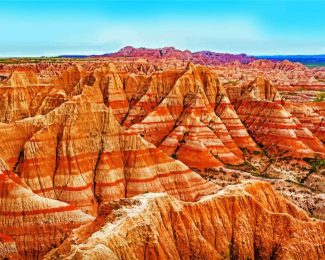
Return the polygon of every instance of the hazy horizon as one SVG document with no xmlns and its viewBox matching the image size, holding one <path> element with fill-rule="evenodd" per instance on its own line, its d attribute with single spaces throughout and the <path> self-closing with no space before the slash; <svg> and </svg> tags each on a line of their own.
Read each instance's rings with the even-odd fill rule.
<svg viewBox="0 0 325 260">
<path fill-rule="evenodd" d="M 280 54 L 282 53 L 274 54 L 251 54 L 243 52 L 239 53 L 232 52 L 216 51 L 206 49 L 204 50 L 198 50 L 194 51 L 187 49 L 181 49 L 174 46 L 163 46 L 154 48 L 150 48 L 145 46 L 133 46 L 131 47 L 138 48 L 159 49 L 161 49 L 167 47 L 173 47 L 182 51 L 184 51 L 188 50 L 194 53 L 195 52 L 206 51 L 210 51 L 218 53 L 240 54 L 246 54 L 247 56 L 260 57 L 279 57 L 284 56 L 282 57 L 297 56 L 325 56 L 325 53 L 304 54 Z M 114 53 L 127 46 L 121 46 L 123 47 L 117 49 L 113 51 L 110 51 L 98 53 L 77 53 L 77 54 L 72 52 L 70 53 L 59 53 L 55 55 L 38 55 L 32 56 L 34 55 L 18 56 L 0 56 L 0 58 L 36 58 L 49 57 L 70 56 L 85 56 L 100 55 Z"/>
<path fill-rule="evenodd" d="M 88 0 L 76 0 L 64 1 L 60 0 L 36 1 L 23 0 L 17 1 L 0 0 L 1 13 L 0 22 L 5 25 L 2 29 L 2 38 L 0 42 L 0 57 L 31 57 L 69 55 L 83 55 L 100 54 L 114 52 L 125 46 L 130 45 L 136 47 L 159 48 L 167 46 L 172 46 L 178 49 L 196 51 L 206 50 L 225 53 L 244 53 L 257 56 L 280 55 L 317 55 L 325 53 L 325 2 L 304 0 L 250 1 L 241 0 L 215 1 L 151 0 L 142 1 Z"/>
</svg>

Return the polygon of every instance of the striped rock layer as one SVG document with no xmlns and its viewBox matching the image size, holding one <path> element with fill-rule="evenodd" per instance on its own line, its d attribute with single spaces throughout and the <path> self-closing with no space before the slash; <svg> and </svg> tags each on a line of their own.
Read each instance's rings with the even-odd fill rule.
<svg viewBox="0 0 325 260">
<path fill-rule="evenodd" d="M 1 199 L 0 222 L 0 233 L 5 235 L 0 235 L 0 255 L 3 257 L 18 257 L 18 255 L 25 259 L 33 259 L 38 258 L 45 254 L 52 248 L 59 245 L 66 237 L 72 229 L 91 221 L 93 218 L 72 206 L 62 202 L 45 198 L 37 195 L 17 176 L 5 168 L 4 162 L 1 162 L 0 181 Z"/>
<path fill-rule="evenodd" d="M 153 73 L 149 76 L 137 75 L 131 74 L 125 81 L 125 92 L 131 105 L 128 115 L 123 124 L 123 126 L 129 127 L 133 124 L 137 123 L 143 120 L 145 116 L 152 112 L 169 92 L 174 85 L 176 81 L 181 75 L 183 71 L 177 70 L 166 70 L 162 71 L 158 71 Z"/>
<path fill-rule="evenodd" d="M 220 67 L 204 67 L 178 60 L 153 62 L 112 59 L 107 61 L 96 61 L 0 66 L 0 235 L 0 258 L 39 258 L 61 243 L 74 228 L 87 224 L 74 232 L 74 240 L 70 239 L 46 257 L 77 258 L 89 257 L 108 258 L 205 258 L 209 259 L 238 258 L 321 259 L 324 255 L 324 223 L 309 220 L 308 216 L 277 195 L 266 184 L 250 184 L 244 187 L 230 187 L 216 195 L 204 196 L 216 193 L 220 187 L 200 177 L 195 170 L 217 172 L 223 167 L 246 167 L 250 162 L 250 154 L 263 159 L 264 154 L 276 161 L 267 171 L 282 172 L 281 159 L 290 158 L 293 164 L 307 158 L 315 161 L 312 169 L 319 172 L 296 172 L 301 181 L 312 187 L 322 187 L 321 160 L 325 156 L 324 137 L 324 102 L 309 102 L 301 103 L 285 100 L 270 79 L 277 84 L 308 76 L 311 83 L 323 74 L 284 62 L 267 68 L 262 76 L 259 72 L 263 64 L 231 64 Z M 142 195 L 133 200 L 122 199 L 149 192 L 165 192 L 165 195 Z M 227 77 L 238 77 L 240 84 L 225 82 Z M 99 216 L 92 224 L 93 216 Z M 320 85 L 313 89 L 322 89 Z"/>
<path fill-rule="evenodd" d="M 245 159 L 242 150 L 247 150 L 251 152 L 260 152 L 261 148 L 256 143 L 263 145 L 260 139 L 243 120 L 242 109 L 237 112 L 238 102 L 247 101 L 255 102 L 264 101 L 280 102 L 281 96 L 273 84 L 260 73 L 255 80 L 236 88 L 237 96 L 231 103 L 227 92 L 222 85 L 216 72 L 212 69 L 190 63 L 185 69 L 179 68 L 160 70 L 156 67 L 151 74 L 148 65 L 137 62 L 124 64 L 115 62 L 101 65 L 92 64 L 66 66 L 64 70 L 57 65 L 52 65 L 43 71 L 39 68 L 28 68 L 20 67 L 14 68 L 9 76 L 0 82 L 0 110 L 2 122 L 12 122 L 19 119 L 39 114 L 46 114 L 74 96 L 81 93 L 86 86 L 98 86 L 102 93 L 104 104 L 112 109 L 113 114 L 125 129 L 130 128 L 132 132 L 142 134 L 145 139 L 157 146 L 165 147 L 169 135 L 183 120 L 184 114 L 193 112 L 193 103 L 197 103 L 195 118 L 200 114 L 200 122 L 212 130 L 223 145 L 219 145 L 219 149 L 213 149 L 214 160 L 221 162 L 211 164 L 210 159 L 206 161 L 208 167 L 224 164 L 237 165 L 243 163 Z M 295 127 L 300 129 L 295 131 L 298 138 L 307 146 L 296 144 L 300 152 L 291 154 L 300 158 L 305 155 L 309 157 L 323 152 L 324 129 L 323 124 L 323 102 L 314 103 L 306 109 L 296 103 L 284 106 L 284 110 L 290 113 L 294 112 L 291 116 L 301 122 Z M 196 144 L 191 145 L 192 149 L 201 150 L 205 141 L 197 136 Z M 181 155 L 179 159 L 193 167 L 205 168 L 202 165 L 195 165 L 196 161 L 185 159 Z M 273 149 L 272 155 L 281 156 L 284 150 Z M 297 67 L 286 69 L 274 67 L 288 74 Z M 273 123 L 279 126 L 284 125 L 281 118 Z M 219 154 L 225 154 L 229 159 L 222 159 Z M 229 73 L 235 73 L 230 66 Z M 284 134 L 275 134 L 282 138 Z M 42 76 L 45 70 L 47 77 Z M 211 148 L 204 153 L 211 152 Z M 60 73 L 54 71 L 61 69 Z M 268 132 L 267 128 L 262 132 Z M 225 147 L 231 152 L 225 151 Z"/>
<path fill-rule="evenodd" d="M 16 245 L 14 240 L 10 237 L 6 235 L 0 233 L 0 258 L 3 259 L 21 259 L 20 255 L 18 253 Z"/>
<path fill-rule="evenodd" d="M 324 113 L 318 108 L 313 106 L 314 105 L 309 103 L 303 104 L 299 104 L 292 102 L 284 102 L 283 107 L 289 112 L 300 121 L 301 124 L 309 130 L 320 140 L 324 143 L 325 141 L 325 113 Z M 320 108 L 322 104 L 324 111 L 325 109 L 324 103 L 320 103 L 319 107 Z"/>
<path fill-rule="evenodd" d="M 80 73 L 76 66 L 71 66 L 59 73 L 61 74 L 48 77 L 43 77 L 36 72 L 35 69 L 22 67 L 13 69 L 15 70 L 4 80 L 0 82 L 0 122 L 8 123 L 38 114 L 44 114 L 52 110 L 67 100 L 66 94 L 71 92 L 78 83 L 80 79 Z"/>
<path fill-rule="evenodd" d="M 112 112 L 119 122 L 122 122 L 126 115 L 129 109 L 128 101 L 125 93 L 123 87 L 122 81 L 120 77 L 117 73 L 115 66 L 111 64 L 107 67 L 103 67 L 95 71 L 94 75 L 96 79 L 95 84 L 98 84 L 103 94 L 105 104 L 112 109 Z"/>
<path fill-rule="evenodd" d="M 142 134 L 146 140 L 158 146 L 168 154 L 177 158 L 193 168 L 211 168 L 226 164 L 237 165 L 243 163 L 245 159 L 240 151 L 244 149 L 253 152 L 261 152 L 261 147 L 270 156 L 291 156 L 297 158 L 324 156 L 322 117 L 318 117 L 312 126 L 307 127 L 298 120 L 308 117 L 308 110 L 304 110 L 299 116 L 290 114 L 290 110 L 281 105 L 281 95 L 268 79 L 260 75 L 240 90 L 241 94 L 234 102 L 235 107 L 231 103 L 227 93 L 219 81 L 215 73 L 208 69 L 190 64 L 183 74 L 179 76 L 165 97 L 159 102 L 148 103 L 140 99 L 133 108 L 138 106 L 145 107 L 151 107 L 141 121 L 131 125 L 129 129 L 133 132 Z M 207 148 L 204 132 L 210 132 L 214 132 L 215 137 L 208 137 L 215 143 L 219 143 L 219 147 Z M 193 118 L 186 121 L 195 122 L 191 125 L 183 126 L 186 116 Z M 205 157 L 206 161 L 196 160 L 197 156 L 200 158 Z M 190 142 L 186 142 L 183 137 L 185 133 Z M 198 126 L 203 131 L 198 135 L 193 132 L 198 133 Z M 136 121 L 142 118 L 132 119 Z M 127 117 L 125 122 L 129 122 Z"/>
<path fill-rule="evenodd" d="M 0 156 L 8 163 L 10 167 L 28 186 L 36 194 L 49 198 L 64 201 L 81 209 L 88 213 L 95 215 L 99 204 L 105 201 L 132 196 L 149 191 L 156 192 L 165 191 L 182 200 L 195 200 L 202 195 L 211 193 L 216 189 L 214 185 L 206 181 L 182 163 L 173 159 L 136 134 L 122 129 L 112 111 L 103 104 L 102 94 L 97 84 L 92 87 L 86 87 L 82 94 L 67 102 L 44 116 L 38 116 L 20 121 L 16 124 L 6 126 L 1 137 L 2 143 L 7 144 L 7 148 L 0 152 Z M 20 136 L 6 135 L 9 129 L 19 129 Z"/>
<path fill-rule="evenodd" d="M 316 137 L 294 117 L 279 103 L 267 101 L 241 101 L 237 107 L 237 112 L 240 118 L 243 122 L 254 138 L 263 148 L 269 155 L 284 156 L 290 156 L 295 158 L 314 157 L 316 153 L 323 157 L 324 155 L 324 144 Z"/>
<path fill-rule="evenodd" d="M 216 78 L 207 78 L 206 71 L 200 71 L 201 68 L 196 68 L 194 65 L 190 64 L 187 70 L 176 82 L 166 96 L 154 110 L 149 113 L 142 121 L 131 126 L 130 131 L 137 133 L 141 133 L 146 139 L 159 147 L 169 154 L 178 153 L 182 153 L 179 158 L 183 162 L 193 167 L 201 168 L 216 167 L 220 165 L 220 162 L 227 164 L 240 164 L 244 162 L 242 153 L 226 126 L 216 114 L 214 110 L 218 88 Z M 240 120 L 233 124 L 239 124 L 239 129 L 232 128 L 232 133 L 236 138 L 242 134 L 238 132 L 242 126 Z M 243 135 L 248 138 L 248 143 L 253 147 L 258 148 L 246 131 L 243 131 Z M 197 161 L 195 156 L 200 156 L 203 160 L 200 165 L 196 165 Z M 182 135 L 187 134 L 189 142 L 184 142 Z M 177 145 L 177 140 L 181 142 L 182 145 Z M 231 123 L 227 123 L 230 128 Z M 204 157 L 208 158 L 204 161 Z"/>
<path fill-rule="evenodd" d="M 92 257 L 98 259 L 234 259 L 322 259 L 325 255 L 324 245 L 325 241 L 324 233 L 325 227 L 323 222 L 312 220 L 301 210 L 275 192 L 268 183 L 254 182 L 243 185 L 229 186 L 215 195 L 207 196 L 194 203 L 184 203 L 163 193 L 139 195 L 130 200 L 121 200 L 102 206 L 99 215 L 94 222 L 74 230 L 72 236 L 68 239 L 58 248 L 46 255 L 45 259 L 80 259 Z"/>
</svg>

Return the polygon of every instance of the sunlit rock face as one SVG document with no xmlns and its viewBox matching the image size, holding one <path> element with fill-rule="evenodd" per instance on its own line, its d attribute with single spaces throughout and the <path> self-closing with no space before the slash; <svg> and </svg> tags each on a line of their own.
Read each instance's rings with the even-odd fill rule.
<svg viewBox="0 0 325 260">
<path fill-rule="evenodd" d="M 0 256 L 3 260 L 3 258 L 12 259 L 21 259 L 20 255 L 18 253 L 16 245 L 14 240 L 10 237 L 6 235 L 0 234 Z"/>
<path fill-rule="evenodd" d="M 274 192 L 271 185 L 259 182 L 230 186 L 213 195 L 207 196 L 194 203 L 184 203 L 172 197 L 162 193 L 139 195 L 129 200 L 120 200 L 103 205 L 98 216 L 95 221 L 74 230 L 71 236 L 59 247 L 46 255 L 44 259 L 68 259 L 93 257 L 98 258 L 121 259 L 177 259 L 188 258 L 221 259 L 225 258 L 246 259 L 267 258 L 286 259 L 316 259 L 324 256 L 325 251 L 323 247 L 325 226 L 323 222 L 310 220 L 305 213 Z"/>
<path fill-rule="evenodd" d="M 54 200 L 39 196 L 32 191 L 22 180 L 13 173 L 6 169 L 1 165 L 0 181 L 1 195 L 0 233 L 5 234 L 2 238 L 1 251 L 1 257 L 12 257 L 19 254 L 22 258 L 28 258 L 32 259 L 41 257 L 52 248 L 60 244 L 65 239 L 72 229 L 91 221 L 93 218 L 72 206 L 57 200 Z"/>
<path fill-rule="evenodd" d="M 233 258 L 320 259 L 324 258 L 325 181 L 324 177 L 325 153 L 324 138 L 325 130 L 325 107 L 320 94 L 324 86 L 325 72 L 321 69 L 309 69 L 298 63 L 255 60 L 245 56 L 182 52 L 173 48 L 155 49 L 136 49 L 128 47 L 112 55 L 80 60 L 0 65 L 0 254 L 0 258 L 19 259 L 77 259 L 81 258 L 110 259 L 174 259 L 185 258 L 226 259 Z"/>
</svg>

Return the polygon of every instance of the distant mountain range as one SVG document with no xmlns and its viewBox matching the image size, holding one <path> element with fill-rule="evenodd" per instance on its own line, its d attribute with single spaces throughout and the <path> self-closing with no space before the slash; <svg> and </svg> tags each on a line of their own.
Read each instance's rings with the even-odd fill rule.
<svg viewBox="0 0 325 260">
<path fill-rule="evenodd" d="M 215 65 L 238 61 L 245 64 L 250 62 L 254 60 L 254 57 L 243 54 L 215 53 L 217 52 L 207 51 L 192 52 L 188 50 L 183 51 L 172 47 L 167 47 L 154 49 L 148 48 L 135 48 L 131 46 L 127 46 L 114 53 L 110 53 L 99 55 L 81 56 L 83 55 L 62 55 L 58 57 L 67 58 L 106 58 L 112 57 L 116 58 L 120 57 L 127 58 L 135 58 L 158 59 L 175 59 L 187 61 L 191 61 L 195 63 L 207 65 Z"/>
<path fill-rule="evenodd" d="M 125 57 L 134 58 L 161 59 L 175 59 L 187 61 L 191 61 L 195 63 L 209 65 L 215 65 L 222 64 L 230 62 L 238 61 L 242 63 L 248 63 L 254 60 L 254 57 L 250 57 L 245 54 L 239 54 L 219 53 L 208 51 L 190 52 L 192 51 L 186 50 L 182 51 L 173 47 L 167 47 L 154 49 L 148 48 L 135 48 L 131 46 L 126 46 L 117 52 L 113 53 L 106 54 L 100 55 L 95 55 L 92 57 L 120 57 L 127 58 Z"/>
<path fill-rule="evenodd" d="M 208 65 L 215 65 L 222 64 L 230 62 L 238 61 L 241 63 L 245 64 L 256 59 L 265 59 L 275 61 L 279 61 L 288 60 L 292 62 L 299 62 L 308 65 L 315 66 L 319 65 L 321 66 L 325 66 L 325 54 L 317 55 L 272 55 L 250 56 L 246 54 L 240 54 L 218 53 L 210 51 L 206 51 L 192 52 L 188 50 L 183 51 L 172 47 L 167 47 L 154 49 L 148 48 L 135 48 L 131 46 L 127 46 L 114 53 L 108 53 L 100 55 L 64 55 L 58 56 L 64 58 L 100 58 L 111 57 L 136 58 L 159 59 L 167 59 L 173 58 L 186 61 L 192 61 L 196 63 Z"/>
</svg>

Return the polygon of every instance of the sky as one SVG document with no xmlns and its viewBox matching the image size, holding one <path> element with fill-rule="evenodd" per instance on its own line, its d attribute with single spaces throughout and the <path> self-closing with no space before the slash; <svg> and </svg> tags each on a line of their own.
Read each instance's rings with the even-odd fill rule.
<svg viewBox="0 0 325 260">
<path fill-rule="evenodd" d="M 204 1 L 166 0 L 122 1 L 106 0 L 38 0 L 34 1 L 22 0 L 0 0 L 0 57 L 27 56 L 53 56 L 63 54 L 100 54 L 114 52 L 127 45 L 138 47 L 158 48 L 166 46 L 172 46 L 183 50 L 188 49 L 192 51 L 209 50 L 218 52 L 245 53 L 252 55 L 297 54 L 325 54 L 325 0 L 302 0 L 298 1 L 290 0 L 253 0 L 249 1 L 243 0 L 208 0 Z"/>
</svg>

